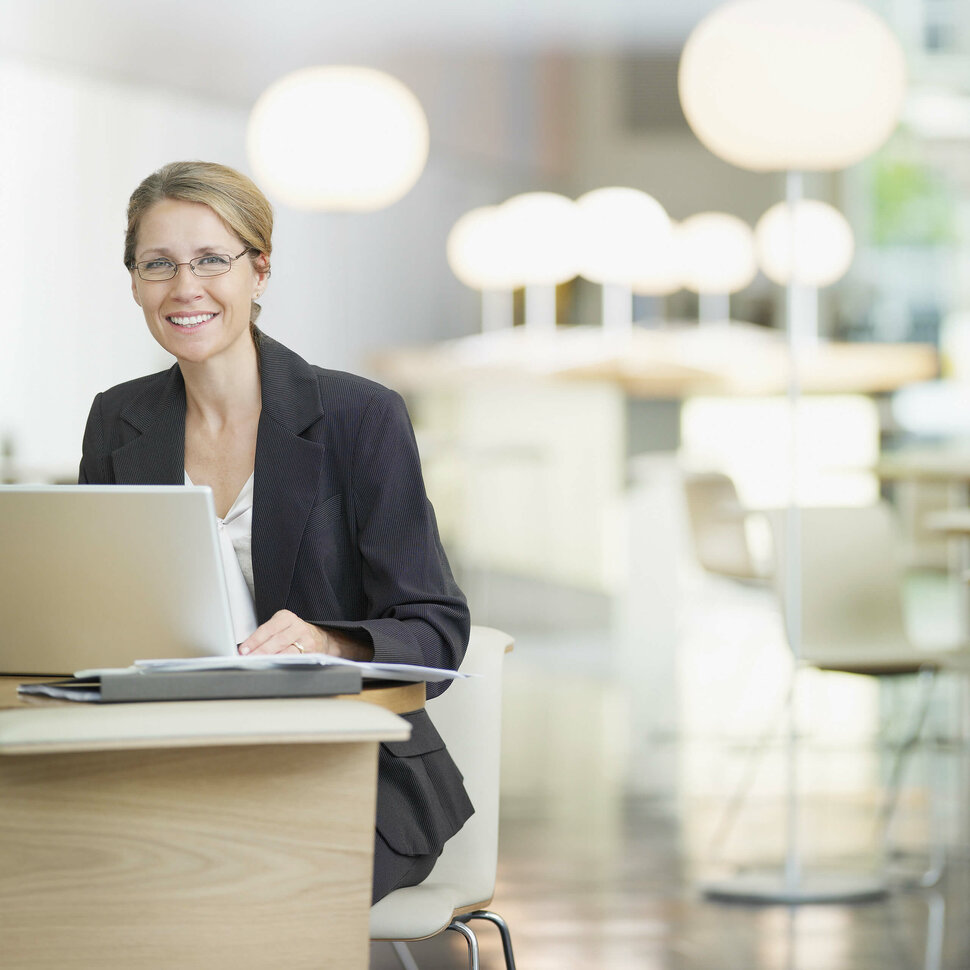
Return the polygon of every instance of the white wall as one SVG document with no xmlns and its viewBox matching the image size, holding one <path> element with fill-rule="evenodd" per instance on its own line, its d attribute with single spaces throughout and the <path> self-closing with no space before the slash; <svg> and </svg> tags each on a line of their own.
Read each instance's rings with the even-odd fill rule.
<svg viewBox="0 0 970 970">
<path fill-rule="evenodd" d="M 77 464 L 84 421 L 94 393 L 114 383 L 168 366 L 171 361 L 148 336 L 140 311 L 131 299 L 129 277 L 121 264 L 127 196 L 144 176 L 170 160 L 185 158 L 216 160 L 246 170 L 244 140 L 247 111 L 237 106 L 203 101 L 186 95 L 54 71 L 8 59 L 0 63 L 0 263 L 5 271 L 0 318 L 0 439 L 12 440 L 18 464 L 37 474 L 69 475 Z M 467 207 L 503 197 L 487 167 L 470 173 L 446 158 L 433 156 L 417 186 L 405 199 L 381 213 L 357 216 L 297 212 L 277 206 L 272 283 L 263 302 L 262 327 L 320 365 L 366 371 L 368 354 L 380 348 L 459 335 L 477 325 L 477 297 L 454 280 L 445 263 L 444 242 L 451 225 Z"/>
<path fill-rule="evenodd" d="M 238 164 L 242 147 L 238 117 L 186 98 L 173 99 L 154 92 L 54 74 L 11 62 L 0 63 L 0 129 L 4 134 L 0 157 L 1 264 L 6 274 L 0 329 L 0 432 L 13 439 L 20 462 L 59 472 L 77 463 L 84 420 L 93 394 L 100 388 L 165 366 L 165 356 L 147 336 L 141 314 L 130 296 L 130 281 L 122 262 L 126 198 L 139 179 L 169 159 L 185 156 L 219 157 Z"/>
</svg>

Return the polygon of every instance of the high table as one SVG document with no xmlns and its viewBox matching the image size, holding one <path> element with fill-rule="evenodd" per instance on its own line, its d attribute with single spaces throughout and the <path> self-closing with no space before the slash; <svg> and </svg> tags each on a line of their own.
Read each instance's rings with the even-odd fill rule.
<svg viewBox="0 0 970 970">
<path fill-rule="evenodd" d="M 347 697 L 91 705 L 18 698 L 14 687 L 25 678 L 0 679 L 0 965 L 16 970 L 69 967 L 73 970 L 183 970 L 297 968 L 366 968 L 367 960 L 378 742 L 408 738 L 409 724 L 395 715 L 423 705 L 424 684 Z"/>
<path fill-rule="evenodd" d="M 907 448 L 883 454 L 872 470 L 883 481 L 941 484 L 948 486 L 951 492 L 951 504 L 958 506 L 966 505 L 970 489 L 970 453 L 964 450 L 917 448 Z"/>
<path fill-rule="evenodd" d="M 924 518 L 924 525 L 927 530 L 943 535 L 958 543 L 957 569 L 959 578 L 962 582 L 970 581 L 970 508 L 962 506 L 931 513 Z M 961 628 L 966 639 L 970 641 L 970 589 L 966 589 L 961 598 Z"/>
<path fill-rule="evenodd" d="M 882 482 L 907 485 L 937 485 L 946 487 L 949 512 L 966 508 L 970 502 L 970 453 L 964 448 L 907 447 L 883 453 L 872 470 Z M 961 530 L 943 527 L 930 516 L 917 523 L 929 532 L 949 539 L 948 563 L 951 570 L 964 572 L 968 564 L 967 551 L 964 542 L 958 541 Z M 970 633 L 970 612 L 965 612 L 963 629 Z"/>
</svg>

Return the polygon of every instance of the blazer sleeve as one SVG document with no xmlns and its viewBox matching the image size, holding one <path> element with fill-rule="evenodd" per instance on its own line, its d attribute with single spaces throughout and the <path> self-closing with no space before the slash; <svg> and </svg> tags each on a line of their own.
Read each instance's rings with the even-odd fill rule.
<svg viewBox="0 0 970 970">
<path fill-rule="evenodd" d="M 107 460 L 104 423 L 102 407 L 102 393 L 97 393 L 89 413 L 84 433 L 82 447 L 82 457 L 79 469 L 78 484 L 110 484 L 107 469 Z"/>
<path fill-rule="evenodd" d="M 400 394 L 386 390 L 370 399 L 361 419 L 353 454 L 352 479 L 352 505 L 362 566 L 362 581 L 368 605 L 367 620 L 337 622 L 320 620 L 320 626 L 365 634 L 373 644 L 375 661 L 411 663 L 457 670 L 464 655 L 469 636 L 470 618 L 466 600 L 454 579 L 441 544 L 432 507 L 425 490 L 418 451 L 408 413 Z M 447 683 L 428 684 L 428 696 L 438 695 Z"/>
</svg>

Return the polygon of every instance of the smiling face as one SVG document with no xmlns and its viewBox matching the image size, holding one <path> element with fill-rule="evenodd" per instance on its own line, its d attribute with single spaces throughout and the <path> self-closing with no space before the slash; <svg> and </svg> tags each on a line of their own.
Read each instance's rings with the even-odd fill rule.
<svg viewBox="0 0 970 970">
<path fill-rule="evenodd" d="M 134 259 L 138 262 L 159 257 L 181 264 L 175 277 L 164 281 L 145 281 L 132 271 L 132 289 L 135 301 L 142 309 L 150 331 L 161 346 L 182 362 L 201 363 L 222 356 L 230 356 L 252 347 L 249 327 L 252 301 L 264 288 L 267 276 L 261 267 L 262 256 L 253 261 L 248 255 L 233 261 L 230 272 L 215 277 L 198 278 L 187 265 L 188 261 L 207 254 L 238 255 L 247 246 L 208 205 L 172 199 L 162 199 L 145 212 L 140 221 Z"/>
</svg>

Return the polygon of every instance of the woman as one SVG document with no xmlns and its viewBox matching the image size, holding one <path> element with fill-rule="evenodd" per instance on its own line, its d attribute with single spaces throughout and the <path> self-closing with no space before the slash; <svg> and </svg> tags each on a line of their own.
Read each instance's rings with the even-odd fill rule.
<svg viewBox="0 0 970 970">
<path fill-rule="evenodd" d="M 124 261 L 151 334 L 178 361 L 170 370 L 121 384 L 96 396 L 85 429 L 79 482 L 107 484 L 191 483 L 211 486 L 217 514 L 235 552 L 224 556 L 239 650 L 243 654 L 320 652 L 358 659 L 458 668 L 467 644 L 470 614 L 450 571 L 424 487 L 412 429 L 402 399 L 392 391 L 359 377 L 313 366 L 254 327 L 270 274 L 272 209 L 251 180 L 224 165 L 177 161 L 144 179 L 130 199 Z M 405 715 L 413 727 L 410 741 L 380 746 L 373 899 L 424 879 L 444 845 L 473 812 L 458 771 L 425 711 Z M 446 684 L 428 684 L 428 696 L 439 694 Z"/>
</svg>

